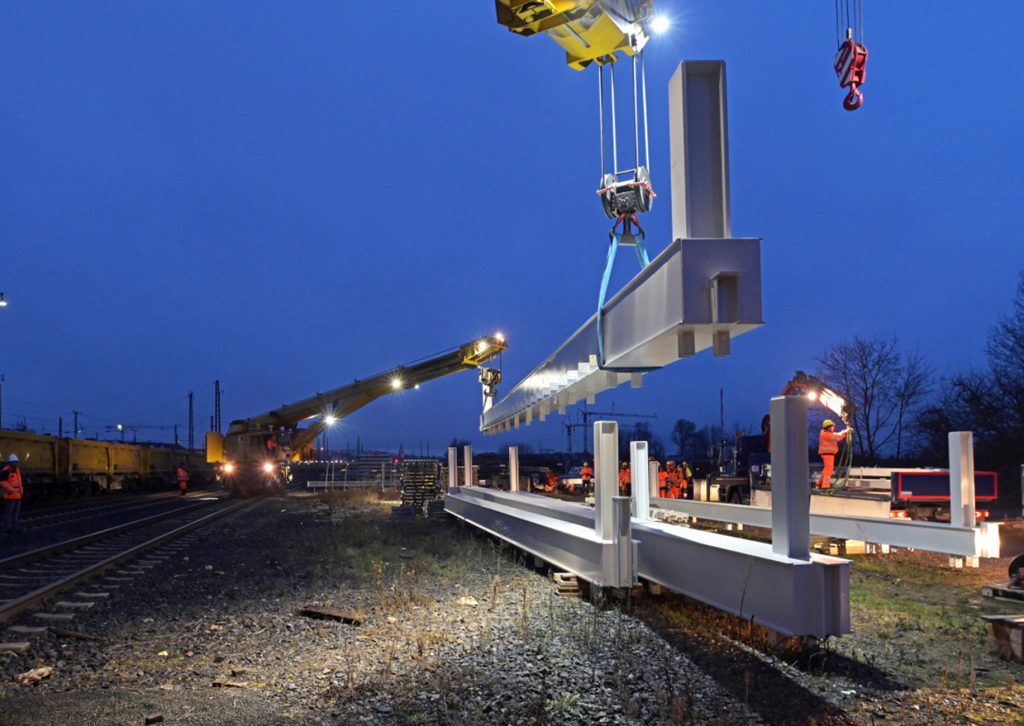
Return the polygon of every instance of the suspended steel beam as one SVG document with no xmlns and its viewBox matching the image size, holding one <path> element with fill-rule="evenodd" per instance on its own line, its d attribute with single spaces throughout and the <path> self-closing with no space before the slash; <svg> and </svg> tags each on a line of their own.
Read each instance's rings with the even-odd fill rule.
<svg viewBox="0 0 1024 726">
<path fill-rule="evenodd" d="M 510 392 L 481 416 L 481 431 L 492 434 L 529 424 L 583 400 L 593 403 L 596 394 L 628 382 L 639 387 L 642 374 L 635 369 L 655 370 L 711 347 L 717 357 L 730 353 L 732 338 L 762 325 L 760 238 L 718 239 L 677 239 L 603 307 L 603 331 L 605 359 L 602 366 L 598 359 L 597 318 L 596 314 Z"/>
</svg>

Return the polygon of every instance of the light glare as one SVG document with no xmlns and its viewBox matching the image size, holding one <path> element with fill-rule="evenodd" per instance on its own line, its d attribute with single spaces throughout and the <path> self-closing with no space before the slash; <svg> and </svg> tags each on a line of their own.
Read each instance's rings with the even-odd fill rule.
<svg viewBox="0 0 1024 726">
<path fill-rule="evenodd" d="M 391 385 L 394 390 L 400 390 L 402 387 L 402 380 L 398 377 L 396 377 L 391 380 Z"/>
<path fill-rule="evenodd" d="M 656 15 L 651 18 L 650 25 L 651 31 L 655 34 L 662 34 L 668 31 L 671 27 L 672 23 L 670 18 L 665 15 Z"/>
</svg>

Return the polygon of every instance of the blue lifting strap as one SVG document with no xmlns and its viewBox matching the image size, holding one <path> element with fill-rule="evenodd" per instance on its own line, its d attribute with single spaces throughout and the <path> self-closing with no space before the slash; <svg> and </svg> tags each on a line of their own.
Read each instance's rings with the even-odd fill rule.
<svg viewBox="0 0 1024 726">
<path fill-rule="evenodd" d="M 643 372 L 654 370 L 653 368 L 629 368 L 609 367 L 605 365 L 603 322 L 603 309 L 606 300 L 607 290 L 614 265 L 616 254 L 620 245 L 621 233 L 613 231 L 610 243 L 605 267 L 601 282 L 597 309 L 596 326 L 598 349 L 598 359 L 599 367 L 603 370 L 623 372 Z M 644 233 L 639 229 L 639 234 L 635 236 L 635 250 L 641 270 L 650 264 L 649 257 L 644 244 Z"/>
</svg>

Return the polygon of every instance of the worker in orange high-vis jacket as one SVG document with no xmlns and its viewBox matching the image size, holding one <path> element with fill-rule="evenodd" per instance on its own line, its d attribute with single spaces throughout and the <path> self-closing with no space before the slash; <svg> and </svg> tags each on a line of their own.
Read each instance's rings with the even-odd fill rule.
<svg viewBox="0 0 1024 726">
<path fill-rule="evenodd" d="M 631 472 L 629 462 L 622 462 L 620 466 L 619 477 L 619 492 L 620 496 L 630 496 L 631 484 Z"/>
<path fill-rule="evenodd" d="M 2 489 L 2 497 L 4 501 L 4 529 L 8 532 L 20 531 L 20 511 L 23 494 L 23 485 L 18 456 L 12 453 L 0 471 L 0 489 Z"/>
<path fill-rule="evenodd" d="M 189 474 L 183 463 L 177 468 L 176 475 L 179 491 L 179 499 L 185 499 L 189 481 Z"/>
<path fill-rule="evenodd" d="M 589 466 L 588 462 L 583 462 L 580 472 L 583 492 L 588 493 L 592 491 L 593 478 L 594 474 L 593 469 Z"/>
<path fill-rule="evenodd" d="M 818 484 L 819 488 L 826 489 L 830 488 L 832 475 L 834 470 L 835 455 L 839 452 L 839 442 L 845 439 L 852 431 L 852 426 L 839 433 L 834 432 L 835 423 L 827 418 L 823 423 L 819 438 L 819 453 L 823 461 L 823 470 Z"/>
<path fill-rule="evenodd" d="M 658 474 L 658 495 L 662 498 L 667 498 L 670 496 L 669 491 L 670 491 L 669 476 L 667 468 L 661 468 Z M 667 461 L 666 467 L 668 463 L 672 463 Z"/>
</svg>

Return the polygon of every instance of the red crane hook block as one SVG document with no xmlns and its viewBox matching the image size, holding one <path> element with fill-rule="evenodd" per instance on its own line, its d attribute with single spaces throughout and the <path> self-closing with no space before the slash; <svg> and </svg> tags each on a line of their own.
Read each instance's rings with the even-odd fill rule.
<svg viewBox="0 0 1024 726">
<path fill-rule="evenodd" d="M 867 48 L 852 38 L 847 38 L 839 47 L 835 59 L 834 68 L 839 79 L 839 85 L 843 88 L 849 87 L 850 91 L 843 101 L 844 110 L 853 111 L 860 107 L 863 101 L 863 96 L 858 87 L 864 84 L 868 54 Z"/>
</svg>

